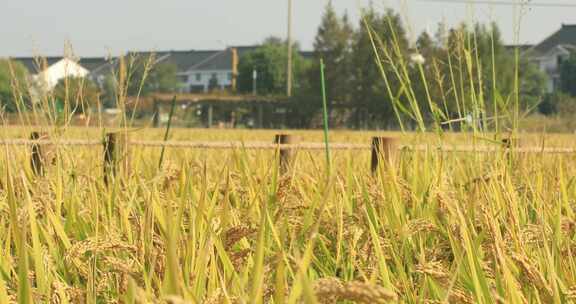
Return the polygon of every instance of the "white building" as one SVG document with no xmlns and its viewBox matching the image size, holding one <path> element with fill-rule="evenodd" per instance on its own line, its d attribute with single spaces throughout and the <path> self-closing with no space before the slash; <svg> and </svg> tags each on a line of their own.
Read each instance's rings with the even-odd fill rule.
<svg viewBox="0 0 576 304">
<path fill-rule="evenodd" d="M 559 30 L 529 50 L 532 60 L 539 66 L 541 71 L 545 72 L 548 76 L 548 92 L 552 92 L 560 87 L 560 69 L 562 62 L 568 58 L 571 54 L 571 53 L 576 51 L 576 25 L 567 25 L 563 24 Z"/>
<path fill-rule="evenodd" d="M 23 64 L 28 70 L 31 76 L 32 84 L 31 93 L 36 96 L 44 94 L 53 90 L 62 79 L 69 78 L 83 78 L 89 76 L 92 70 L 108 65 L 109 61 L 103 58 L 84 58 L 79 60 L 75 60 L 67 57 L 21 57 L 12 59 Z"/>
<path fill-rule="evenodd" d="M 145 57 L 153 54 L 157 59 L 155 63 L 158 64 L 166 63 L 175 65 L 177 69 L 177 75 L 180 85 L 179 91 L 182 93 L 203 93 L 215 90 L 221 90 L 234 88 L 237 76 L 237 70 L 240 56 L 246 52 L 255 49 L 255 47 L 233 47 L 222 50 L 193 50 L 183 51 L 143 52 L 133 54 L 139 57 Z"/>
<path fill-rule="evenodd" d="M 43 70 L 37 74 L 33 75 L 32 78 L 36 85 L 36 87 L 46 92 L 53 90 L 57 85 L 60 80 L 67 78 L 81 78 L 86 77 L 89 73 L 89 71 L 76 62 L 68 58 L 62 58 L 62 59 L 51 65 L 47 67 Z"/>
<path fill-rule="evenodd" d="M 217 89 L 221 90 L 232 87 L 233 77 L 233 72 L 230 70 L 191 70 L 178 73 L 178 78 L 180 82 L 180 92 L 186 93 L 191 92 L 208 92 L 212 89 Z"/>
<path fill-rule="evenodd" d="M 240 46 L 238 47 L 230 47 L 223 50 L 197 50 L 175 51 L 143 52 L 129 52 L 126 57 L 145 59 L 154 58 L 154 64 L 173 64 L 176 68 L 179 81 L 179 92 L 184 93 L 205 93 L 215 90 L 235 89 L 238 75 L 238 65 L 241 57 L 248 52 L 256 50 L 259 46 Z M 30 57 L 12 58 L 22 63 L 27 67 L 34 80 L 39 83 L 45 92 L 53 89 L 61 79 L 68 77 L 88 77 L 101 87 L 103 87 L 105 78 L 115 71 L 118 67 L 118 61 L 114 58 L 82 58 L 78 61 L 62 57 L 48 57 L 39 59 Z M 314 54 L 310 52 L 301 52 L 302 57 L 309 58 Z"/>
<path fill-rule="evenodd" d="M 178 74 L 181 87 L 181 92 L 207 92 L 216 89 L 221 90 L 234 87 L 235 76 L 237 70 L 238 56 L 236 49 L 229 49 L 221 51 L 199 51 L 195 53 L 203 55 L 201 60 L 188 67 L 184 70 L 180 70 Z"/>
</svg>

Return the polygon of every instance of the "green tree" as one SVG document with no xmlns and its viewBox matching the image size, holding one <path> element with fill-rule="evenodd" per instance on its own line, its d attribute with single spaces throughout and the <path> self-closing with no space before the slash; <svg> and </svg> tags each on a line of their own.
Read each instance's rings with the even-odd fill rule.
<svg viewBox="0 0 576 304">
<path fill-rule="evenodd" d="M 253 71 L 257 71 L 257 90 L 258 94 L 284 95 L 286 92 L 286 87 L 287 61 L 288 55 L 286 43 L 279 39 L 273 37 L 265 40 L 262 46 L 253 51 L 247 53 L 242 56 L 239 63 L 238 88 L 240 92 L 247 93 L 252 92 L 253 88 Z M 301 85 L 302 76 L 306 63 L 299 53 L 299 47 L 296 43 L 293 48 L 293 87 L 297 91 Z"/>
<path fill-rule="evenodd" d="M 478 23 L 471 27 L 463 24 L 447 31 L 442 25 L 435 36 L 436 42 L 426 31 L 420 35 L 413 46 L 409 46 L 399 15 L 390 9 L 381 17 L 370 7 L 363 13 L 366 26 L 361 26 L 358 31 L 353 56 L 355 98 L 358 100 L 358 108 L 365 108 L 370 115 L 369 120 L 377 122 L 381 126 L 386 126 L 383 121 L 389 121 L 393 114 L 399 115 L 401 120 L 405 117 L 409 117 L 423 127 L 432 123 L 439 128 L 440 122 L 473 114 L 474 119 L 481 119 L 501 113 L 509 113 L 513 109 L 514 101 L 519 100 L 520 110 L 531 109 L 541 99 L 545 77 L 521 55 L 517 63 L 516 57 L 504 46 L 499 29 L 494 23 L 488 25 Z M 385 77 L 385 82 L 380 76 L 381 72 L 376 69 L 378 62 L 370 63 L 375 57 L 370 33 L 372 33 Z M 518 69 L 519 83 L 515 82 L 515 73 Z M 390 105 L 394 101 L 395 109 Z M 520 97 L 516 99 L 516 92 Z"/>
<path fill-rule="evenodd" d="M 69 77 L 60 80 L 54 90 L 53 95 L 58 104 L 59 104 L 69 113 L 85 113 L 97 106 L 100 98 L 100 91 L 97 85 L 88 79 L 87 78 Z"/>
<path fill-rule="evenodd" d="M 437 55 L 437 50 L 436 45 L 434 41 L 430 35 L 429 36 L 428 32 L 424 31 L 419 36 L 416 42 L 416 48 L 419 54 L 420 54 L 425 58 L 432 58 Z"/>
<path fill-rule="evenodd" d="M 179 83 L 177 76 L 177 66 L 172 63 L 160 63 L 154 66 L 153 65 L 150 75 L 146 84 L 146 93 L 156 92 L 161 93 L 171 93 L 176 91 L 178 87 Z"/>
<path fill-rule="evenodd" d="M 118 89 L 117 80 L 115 76 L 111 73 L 110 73 L 105 76 L 103 84 L 102 83 L 101 101 L 104 108 L 116 108 L 117 104 L 116 105 L 117 99 Z"/>
<path fill-rule="evenodd" d="M 28 82 L 27 83 L 28 75 L 28 71 L 21 63 L 4 59 L 0 59 L 0 104 L 3 110 L 10 112 L 16 112 L 20 106 L 26 105 L 29 101 Z"/>
<path fill-rule="evenodd" d="M 547 75 L 543 72 L 533 63 L 526 58 L 521 58 L 519 64 L 519 93 L 522 105 L 525 109 L 532 109 L 542 102 L 546 94 Z"/>
<path fill-rule="evenodd" d="M 427 114 L 425 120 L 432 120 L 434 117 L 431 112 L 430 103 L 435 105 L 436 118 L 442 119 L 446 119 L 449 108 L 446 93 L 449 87 L 444 81 L 442 73 L 442 61 L 440 61 L 442 40 L 436 41 L 426 32 L 422 32 L 419 36 L 416 42 L 416 49 L 410 52 L 411 77 L 414 79 L 412 88 L 423 113 Z M 436 35 L 441 38 L 441 33 Z"/>
<path fill-rule="evenodd" d="M 336 13 L 330 1 L 327 5 L 320 25 L 317 32 L 314 44 L 314 60 L 311 64 L 306 74 L 307 77 L 306 86 L 302 92 L 304 96 L 300 96 L 296 99 L 298 102 L 298 111 L 305 115 L 308 122 L 316 115 L 322 107 L 322 98 L 320 71 L 320 60 L 324 60 L 325 68 L 324 72 L 325 76 L 326 92 L 330 120 L 340 120 L 339 117 L 334 117 L 334 103 L 345 104 L 349 104 L 352 88 L 350 83 L 351 77 L 351 70 L 352 40 L 354 32 L 346 13 L 340 18 Z"/>
<path fill-rule="evenodd" d="M 560 92 L 555 92 L 557 93 L 548 94 L 544 97 L 542 102 L 538 106 L 540 113 L 547 115 L 552 115 L 557 114 L 562 117 L 573 117 L 576 113 L 576 98 L 567 94 Z"/>
<path fill-rule="evenodd" d="M 220 86 L 219 83 L 218 79 L 216 75 L 212 75 L 210 79 L 209 80 L 208 88 L 210 92 L 211 91 L 218 90 Z"/>
<path fill-rule="evenodd" d="M 450 119 L 461 118 L 471 114 L 477 119 L 495 117 L 500 117 L 491 121 L 502 120 L 507 121 L 512 118 L 515 108 L 516 94 L 518 94 L 518 110 L 522 112 L 533 109 L 541 100 L 545 92 L 546 76 L 520 52 L 516 58 L 516 50 L 507 48 L 502 40 L 500 31 L 496 23 L 486 24 L 477 23 L 472 27 L 462 24 L 447 31 L 443 29 L 437 35 L 436 49 L 432 62 L 436 76 L 436 80 L 429 83 L 433 101 L 437 102 L 442 99 L 444 119 Z M 514 79 L 518 69 L 518 84 Z"/>
<path fill-rule="evenodd" d="M 560 69 L 560 87 L 562 91 L 572 96 L 576 96 L 576 51 L 569 56 L 569 58 L 562 63 Z"/>
<path fill-rule="evenodd" d="M 144 96 L 154 93 L 171 93 L 177 90 L 179 83 L 177 77 L 177 68 L 175 64 L 167 62 L 156 62 L 156 58 L 154 54 L 150 55 L 142 55 L 132 59 L 128 69 L 129 80 L 127 93 L 131 96 L 139 95 Z"/>
<path fill-rule="evenodd" d="M 516 90 L 515 78 L 516 62 L 514 53 L 506 49 L 501 37 L 499 27 L 494 23 L 488 25 L 477 23 L 472 27 L 462 24 L 454 28 L 449 29 L 447 35 L 437 35 L 445 37 L 445 41 L 437 44 L 443 46 L 438 53 L 437 58 L 440 74 L 443 79 L 441 85 L 445 88 L 443 97 L 445 101 L 444 113 L 448 119 L 460 118 L 473 113 L 477 118 L 494 116 L 498 113 L 509 112 L 512 108 Z M 539 90 L 538 78 L 533 69 L 529 67 L 527 61 L 520 60 L 519 65 L 520 85 L 525 86 L 518 88 L 519 94 L 531 94 Z M 531 98 L 527 96 L 520 96 L 521 107 L 527 108 L 533 103 Z"/>
<path fill-rule="evenodd" d="M 313 76 L 311 80 L 318 80 L 311 83 L 315 85 L 316 92 L 320 92 L 319 63 L 320 59 L 322 59 L 326 68 L 325 73 L 325 78 L 327 86 L 327 94 L 331 102 L 347 102 L 351 94 L 350 90 L 351 68 L 352 44 L 354 32 L 346 14 L 340 18 L 336 13 L 331 1 L 327 5 L 314 42 L 314 52 L 316 59 L 313 67 L 311 71 Z"/>
<path fill-rule="evenodd" d="M 369 35 L 369 29 L 373 31 L 373 36 L 378 42 L 377 48 L 381 51 L 380 57 L 383 61 L 384 72 L 388 77 L 390 88 L 397 89 L 401 87 L 394 71 L 390 63 L 391 59 L 405 61 L 408 54 L 408 41 L 400 15 L 389 9 L 382 15 L 378 14 L 371 6 L 363 11 L 364 20 L 360 24 L 353 43 L 352 68 L 353 101 L 356 105 L 356 111 L 361 113 L 359 121 L 368 121 L 372 127 L 387 127 L 396 123 L 392 106 L 392 102 L 389 97 L 388 88 L 384 81 L 376 59 L 372 42 Z M 394 96 L 399 92 L 393 92 Z"/>
</svg>

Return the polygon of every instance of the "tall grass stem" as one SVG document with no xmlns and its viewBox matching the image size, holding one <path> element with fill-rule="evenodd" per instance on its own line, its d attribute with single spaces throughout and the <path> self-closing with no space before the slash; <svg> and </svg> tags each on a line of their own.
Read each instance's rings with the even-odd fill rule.
<svg viewBox="0 0 576 304">
<path fill-rule="evenodd" d="M 177 99 L 176 95 L 175 95 L 172 100 L 167 127 L 164 136 L 164 141 L 165 143 L 168 139 L 172 120 L 176 103 L 176 99 Z M 166 146 L 163 146 L 161 151 L 158 168 L 160 170 L 162 169 L 163 159 L 164 161 L 165 150 Z M 156 114 L 159 115 L 159 113 Z"/>
<path fill-rule="evenodd" d="M 324 137 L 326 156 L 326 160 L 328 176 L 330 173 L 330 150 L 329 146 L 328 123 L 328 118 L 327 99 L 326 92 L 325 75 L 324 71 L 325 67 L 323 59 L 321 57 L 320 62 L 321 86 L 322 90 L 323 110 L 323 123 Z"/>
</svg>

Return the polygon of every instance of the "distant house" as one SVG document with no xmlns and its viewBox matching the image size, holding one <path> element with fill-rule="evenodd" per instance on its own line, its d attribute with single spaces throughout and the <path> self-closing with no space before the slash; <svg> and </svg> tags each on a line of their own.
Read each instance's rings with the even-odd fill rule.
<svg viewBox="0 0 576 304">
<path fill-rule="evenodd" d="M 238 65 L 242 57 L 247 53 L 255 50 L 260 46 L 235 46 L 220 50 L 197 50 L 179 51 L 141 52 L 131 53 L 140 56 L 149 56 L 154 53 L 156 60 L 156 64 L 163 63 L 169 63 L 174 64 L 177 68 L 177 75 L 180 85 L 179 93 L 205 93 L 215 90 L 235 89 L 238 75 Z M 314 58 L 314 52 L 306 51 L 301 51 L 300 55 L 306 59 Z"/>
<path fill-rule="evenodd" d="M 242 56 L 249 52 L 256 50 L 260 46 L 237 46 L 219 50 L 199 50 L 144 52 L 128 52 L 127 56 L 133 56 L 139 58 L 147 58 L 154 55 L 154 64 L 170 63 L 176 66 L 180 93 L 205 93 L 215 90 L 224 90 L 228 89 L 235 90 L 238 73 L 238 66 Z M 41 83 L 41 87 L 44 92 L 52 90 L 60 80 L 66 77 L 88 77 L 102 88 L 106 78 L 117 69 L 118 62 L 117 58 L 90 57 L 77 60 L 70 59 L 66 57 L 48 57 L 44 58 L 22 57 L 13 59 L 24 64 L 37 83 Z M 310 58 L 314 56 L 314 52 L 300 52 L 304 58 Z"/>
<path fill-rule="evenodd" d="M 167 63 L 176 65 L 177 70 L 177 75 L 180 85 L 179 91 L 182 93 L 195 93 L 208 92 L 212 90 L 217 90 L 232 89 L 236 87 L 237 70 L 240 57 L 247 52 L 255 49 L 255 46 L 247 46 L 243 47 L 232 47 L 222 50 L 197 50 L 177 51 L 143 52 L 135 52 L 130 54 L 142 57 L 154 55 L 156 59 L 155 64 Z"/>
<path fill-rule="evenodd" d="M 560 84 L 560 67 L 563 61 L 567 59 L 572 52 L 576 51 L 576 24 L 572 25 L 563 24 L 559 30 L 529 50 L 531 59 L 539 66 L 541 71 L 545 72 L 548 76 L 549 81 L 547 86 L 548 92 L 552 92 L 559 88 Z"/>
<path fill-rule="evenodd" d="M 26 57 L 20 57 L 11 59 L 21 63 L 26 67 L 30 74 L 33 85 L 32 89 L 34 94 L 40 94 L 49 92 L 55 88 L 60 80 L 69 77 L 78 77 L 82 78 L 90 75 L 92 71 L 108 64 L 105 58 L 83 58 L 79 60 L 75 60 L 67 57 L 48 57 L 44 58 Z"/>
</svg>

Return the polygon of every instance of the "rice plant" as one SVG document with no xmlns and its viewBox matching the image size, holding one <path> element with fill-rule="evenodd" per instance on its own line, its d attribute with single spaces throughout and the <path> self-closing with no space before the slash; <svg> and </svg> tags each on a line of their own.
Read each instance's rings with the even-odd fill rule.
<svg viewBox="0 0 576 304">
<path fill-rule="evenodd" d="M 0 303 L 568 303 L 576 301 L 576 183 L 576 162 L 572 156 L 538 153 L 526 154 L 504 146 L 492 153 L 444 153 L 437 150 L 438 145 L 498 143 L 505 131 L 514 135 L 521 114 L 509 97 L 498 96 L 490 103 L 483 92 L 471 37 L 463 37 L 455 51 L 465 55 L 447 63 L 454 74 L 441 76 L 450 82 L 462 115 L 454 118 L 443 109 L 442 102 L 414 94 L 412 89 L 418 81 L 430 89 L 434 84 L 417 65 L 415 70 L 393 44 L 385 45 L 367 22 L 383 82 L 394 76 L 401 87 L 388 87 L 398 118 L 415 120 L 421 132 L 386 134 L 400 138 L 403 145 L 426 144 L 429 150 L 400 150 L 393 161 L 383 163 L 373 175 L 369 169 L 370 151 L 329 151 L 329 157 L 314 151 L 297 151 L 291 168 L 283 175 L 278 169 L 278 152 L 241 149 L 224 150 L 134 148 L 130 153 L 130 171 L 106 184 L 103 177 L 103 152 L 98 149 L 58 145 L 58 140 L 83 137 L 101 138 L 105 128 L 77 128 L 57 121 L 49 95 L 30 112 L 22 111 L 22 127 L 3 126 L 3 138 L 21 137 L 40 127 L 56 142 L 44 176 L 35 175 L 29 163 L 29 146 L 3 145 L 0 164 Z M 170 139 L 270 141 L 276 131 L 175 130 Z M 499 127 L 472 123 L 468 134 L 442 131 L 444 121 L 465 118 L 466 111 L 479 121 L 494 113 Z M 132 129 L 132 117 L 126 114 L 116 127 L 134 138 L 161 139 L 164 130 Z M 523 140 L 530 145 L 573 146 L 573 136 L 524 135 Z M 371 137 L 383 132 L 330 131 L 332 142 L 368 143 Z M 292 131 L 307 141 L 319 142 L 327 136 L 320 131 Z M 123 89 L 131 72 L 121 69 L 118 98 L 121 105 L 127 101 Z M 458 88 L 460 78 L 471 82 Z"/>
</svg>

